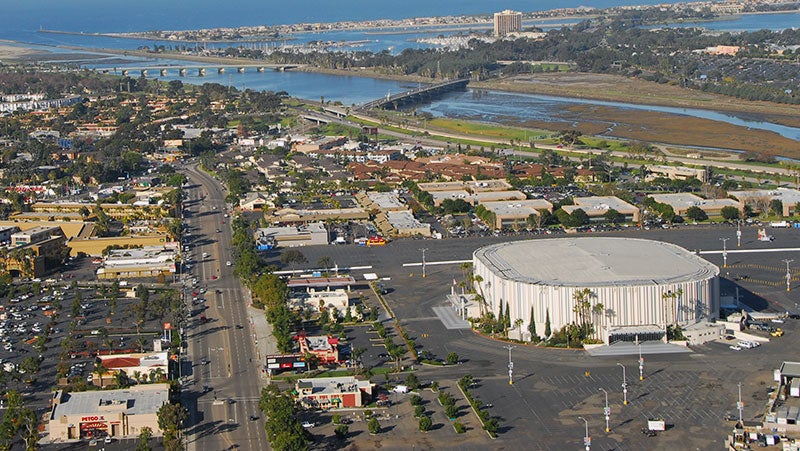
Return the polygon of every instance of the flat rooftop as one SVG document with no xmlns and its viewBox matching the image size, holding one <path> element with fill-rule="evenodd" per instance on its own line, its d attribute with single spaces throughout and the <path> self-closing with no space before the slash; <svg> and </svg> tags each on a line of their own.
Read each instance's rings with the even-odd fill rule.
<svg viewBox="0 0 800 451">
<path fill-rule="evenodd" d="M 56 419 L 64 415 L 81 415 L 101 412 L 101 406 L 106 403 L 125 403 L 126 407 L 124 411 L 126 415 L 143 414 L 154 414 L 164 403 L 168 402 L 169 388 L 168 384 L 148 384 L 121 390 L 111 390 L 64 393 L 61 402 L 54 408 L 52 419 Z"/>
<path fill-rule="evenodd" d="M 606 211 L 609 209 L 613 209 L 621 213 L 638 212 L 638 208 L 614 196 L 593 196 L 591 197 L 577 197 L 573 199 L 575 207 L 569 206 L 564 206 L 572 209 L 579 208 L 583 209 L 587 214 L 591 215 L 591 210 Z M 567 208 L 563 209 L 571 213 Z"/>
<path fill-rule="evenodd" d="M 402 209 L 408 208 L 402 203 L 396 194 L 389 192 L 367 192 L 367 197 L 381 209 L 387 210 Z"/>
<path fill-rule="evenodd" d="M 728 206 L 733 206 L 738 208 L 739 204 L 738 202 L 732 199 L 704 199 L 692 193 L 667 193 L 665 194 L 654 194 L 650 196 L 657 202 L 668 204 L 674 207 L 689 207 L 694 206 L 712 208 Z"/>
<path fill-rule="evenodd" d="M 429 224 L 424 224 L 417 220 L 410 211 L 405 210 L 403 211 L 393 211 L 387 212 L 387 218 L 392 225 L 399 230 L 406 229 L 413 229 L 427 226 L 429 228 Z"/>
<path fill-rule="evenodd" d="M 497 216 L 504 217 L 508 216 L 521 217 L 527 217 L 531 214 L 539 214 L 539 210 L 543 210 L 552 211 L 553 205 L 549 201 L 542 199 L 531 199 L 529 200 L 501 201 L 484 202 L 480 203 L 488 210 L 494 212 Z"/>
<path fill-rule="evenodd" d="M 508 279 L 534 284 L 587 287 L 600 286 L 634 286 L 685 282 L 706 279 L 718 275 L 719 268 L 677 245 L 662 242 L 640 239 L 600 237 L 574 238 L 544 239 L 502 243 L 483 247 L 475 251 L 474 256 L 494 272 Z"/>
<path fill-rule="evenodd" d="M 795 189 L 783 188 L 778 188 L 769 190 L 765 189 L 761 190 L 729 191 L 728 194 L 733 196 L 744 203 L 748 199 L 764 197 L 765 198 L 781 200 L 786 206 L 786 203 L 795 203 L 800 202 L 800 191 Z"/>
</svg>

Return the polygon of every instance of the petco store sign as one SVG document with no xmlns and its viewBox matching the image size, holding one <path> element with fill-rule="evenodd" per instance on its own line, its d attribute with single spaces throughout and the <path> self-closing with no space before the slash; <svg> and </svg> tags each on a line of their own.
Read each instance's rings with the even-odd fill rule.
<svg viewBox="0 0 800 451">
<path fill-rule="evenodd" d="M 99 416 L 95 415 L 97 416 L 87 416 L 81 417 L 81 422 L 88 422 L 101 421 L 105 421 L 105 420 L 104 416 L 100 415 Z"/>
</svg>

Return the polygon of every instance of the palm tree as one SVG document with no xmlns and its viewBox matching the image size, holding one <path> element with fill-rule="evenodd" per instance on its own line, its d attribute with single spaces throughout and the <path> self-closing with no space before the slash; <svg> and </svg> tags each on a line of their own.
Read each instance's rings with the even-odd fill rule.
<svg viewBox="0 0 800 451">
<path fill-rule="evenodd" d="M 573 307 L 573 312 L 577 314 L 579 321 L 578 325 L 581 330 L 581 336 L 584 337 L 588 335 L 588 328 L 587 317 L 589 314 L 591 307 L 590 299 L 596 295 L 588 288 L 583 288 L 585 289 L 578 290 L 573 293 L 573 299 L 576 303 Z"/>
<path fill-rule="evenodd" d="M 103 376 L 106 372 L 106 368 L 103 366 L 101 361 L 96 361 L 92 373 L 96 375 L 99 383 L 99 387 L 102 388 L 103 386 Z"/>
</svg>

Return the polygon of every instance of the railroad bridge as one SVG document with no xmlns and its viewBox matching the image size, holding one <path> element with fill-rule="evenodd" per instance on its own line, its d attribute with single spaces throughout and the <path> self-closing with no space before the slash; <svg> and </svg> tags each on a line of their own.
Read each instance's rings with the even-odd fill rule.
<svg viewBox="0 0 800 451">
<path fill-rule="evenodd" d="M 460 78 L 462 79 L 449 80 L 434 84 L 421 87 L 411 90 L 392 95 L 387 94 L 386 97 L 374 100 L 361 105 L 357 109 L 363 111 L 367 111 L 375 108 L 386 109 L 398 109 L 402 106 L 426 101 L 430 100 L 444 93 L 459 89 L 465 89 L 470 79 L 468 78 Z"/>
</svg>

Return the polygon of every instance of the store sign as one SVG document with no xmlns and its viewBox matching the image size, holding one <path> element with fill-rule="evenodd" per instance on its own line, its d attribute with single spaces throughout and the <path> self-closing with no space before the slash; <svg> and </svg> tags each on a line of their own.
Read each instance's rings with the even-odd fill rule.
<svg viewBox="0 0 800 451">
<path fill-rule="evenodd" d="M 91 422 L 87 423 L 81 423 L 80 428 L 85 431 L 88 430 L 98 429 L 105 430 L 109 427 L 108 426 L 105 422 Z"/>
<path fill-rule="evenodd" d="M 100 415 L 96 415 L 94 416 L 87 416 L 81 417 L 81 422 L 104 421 L 106 421 L 105 420 L 104 416 Z"/>
</svg>

